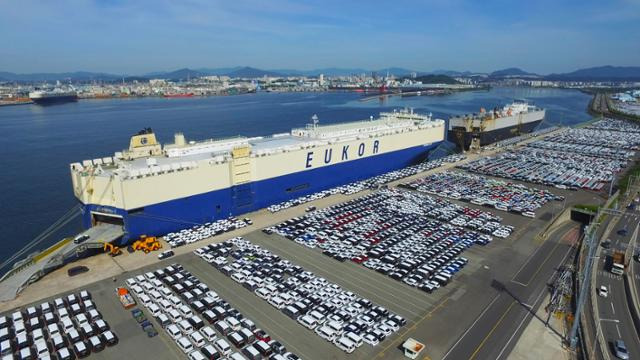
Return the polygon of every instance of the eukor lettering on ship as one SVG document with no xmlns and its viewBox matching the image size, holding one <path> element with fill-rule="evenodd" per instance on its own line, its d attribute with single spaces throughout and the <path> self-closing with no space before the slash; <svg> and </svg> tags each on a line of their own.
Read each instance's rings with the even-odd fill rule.
<svg viewBox="0 0 640 360">
<path fill-rule="evenodd" d="M 332 162 L 343 161 L 349 160 L 349 145 L 344 145 L 342 148 L 342 152 L 339 160 L 333 161 L 333 148 L 329 148 L 324 150 L 324 164 L 331 164 Z M 366 146 L 364 142 L 358 145 L 357 149 L 357 153 L 352 155 L 352 158 L 357 157 L 361 157 L 365 155 Z M 311 151 L 307 153 L 306 162 L 306 168 L 311 168 L 313 165 L 314 155 L 315 151 Z M 377 154 L 379 150 L 379 140 L 373 140 L 371 148 L 371 155 Z"/>
<path fill-rule="evenodd" d="M 424 160 L 432 150 L 445 140 L 445 121 L 406 110 L 380 113 L 379 118 L 331 125 L 320 125 L 316 115 L 306 127 L 293 129 L 288 133 L 249 138 L 245 137 L 199 141 L 187 141 L 182 133 L 175 134 L 174 144 L 160 145 L 152 129 L 144 129 L 131 137 L 128 149 L 116 153 L 112 156 L 70 164 L 73 191 L 81 206 L 83 225 L 87 228 L 105 223 L 121 227 L 124 235 L 119 242 L 123 245 L 143 234 L 157 236 L 201 224 L 253 211 L 295 198 L 411 165 Z"/>
</svg>

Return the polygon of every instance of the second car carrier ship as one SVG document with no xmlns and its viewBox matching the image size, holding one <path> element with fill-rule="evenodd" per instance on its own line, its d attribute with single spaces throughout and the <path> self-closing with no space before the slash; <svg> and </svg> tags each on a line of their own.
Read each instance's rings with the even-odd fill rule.
<svg viewBox="0 0 640 360">
<path fill-rule="evenodd" d="M 408 110 L 380 113 L 379 119 L 320 126 L 315 115 L 313 123 L 285 134 L 277 134 L 267 137 L 242 137 L 194 142 L 187 142 L 183 134 L 175 134 L 175 143 L 162 146 L 151 129 L 146 129 L 131 137 L 129 148 L 110 157 L 84 161 L 70 164 L 73 192 L 81 204 L 83 225 L 88 228 L 100 223 L 107 223 L 121 226 L 124 234 L 118 242 L 123 245 L 143 235 L 161 235 L 208 222 L 253 211 L 308 194 L 398 169 L 424 160 L 429 152 L 445 140 L 445 122 Z"/>
<path fill-rule="evenodd" d="M 545 116 L 545 109 L 539 108 L 522 100 L 517 100 L 510 104 L 501 108 L 497 107 L 490 111 L 481 108 L 479 113 L 454 116 L 449 119 L 448 140 L 453 142 L 461 148 L 467 151 L 470 147 L 475 148 L 487 145 L 512 137 L 531 132 L 542 122 Z"/>
</svg>

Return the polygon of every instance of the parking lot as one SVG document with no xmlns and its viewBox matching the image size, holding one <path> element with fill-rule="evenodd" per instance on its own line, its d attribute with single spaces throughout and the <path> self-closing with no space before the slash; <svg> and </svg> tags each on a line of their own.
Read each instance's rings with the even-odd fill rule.
<svg viewBox="0 0 640 360">
<path fill-rule="evenodd" d="M 505 139 L 485 146 L 484 145 L 484 149 L 490 149 L 503 148 L 515 145 L 525 140 L 530 138 L 540 136 L 552 132 L 559 130 L 560 128 L 556 126 L 551 126 L 541 129 L 537 130 L 533 132 Z"/>
<path fill-rule="evenodd" d="M 446 171 L 437 173 L 403 184 L 406 187 L 429 194 L 472 203 L 478 205 L 483 205 L 503 211 L 508 211 L 521 214 L 530 217 L 535 217 L 535 212 L 550 201 L 563 201 L 565 196 L 555 195 L 549 191 L 544 189 L 530 188 L 523 185 L 461 172 Z"/>
<path fill-rule="evenodd" d="M 568 188 L 576 190 L 580 188 L 599 191 L 612 182 L 617 173 L 621 172 L 636 155 L 632 149 L 636 149 L 640 141 L 639 133 L 611 130 L 616 128 L 625 129 L 628 125 L 610 121 L 596 124 L 600 128 L 566 129 L 552 134 L 543 139 L 528 143 L 523 147 L 506 151 L 497 155 L 478 159 L 459 166 L 459 168 L 482 174 L 546 185 L 553 185 L 562 189 Z"/>
<path fill-rule="evenodd" d="M 318 250 L 296 244 L 277 234 L 268 235 L 256 230 L 244 237 L 253 243 L 341 287 L 386 308 L 406 319 L 407 324 L 374 347 L 365 343 L 352 354 L 347 353 L 303 327 L 299 323 L 257 296 L 192 253 L 180 255 L 160 263 L 163 267 L 174 262 L 182 264 L 184 268 L 241 313 L 292 352 L 304 359 L 342 359 L 403 358 L 402 353 L 395 348 L 410 335 L 427 344 L 426 356 L 440 358 L 490 302 L 494 292 L 489 290 L 492 279 L 515 275 L 526 258 L 540 245 L 533 238 L 551 217 L 549 205 L 538 219 L 531 219 L 509 213 L 503 215 L 505 222 L 513 225 L 518 231 L 507 239 L 494 240 L 489 246 L 473 246 L 465 251 L 464 256 L 469 262 L 450 284 L 430 294 L 350 261 L 340 262 L 320 254 Z M 187 357 L 155 320 L 159 335 L 149 339 L 129 310 L 124 310 L 115 293 L 115 287 L 126 283 L 126 279 L 157 270 L 161 265 L 155 264 L 120 276 L 115 280 L 107 279 L 76 290 L 89 289 L 100 312 L 120 340 L 117 346 L 107 348 L 89 357 L 98 359 L 118 357 L 172 359 Z M 570 193 L 576 195 L 576 201 L 585 201 L 586 193 Z M 149 310 L 139 304 L 148 319 L 153 319 Z M 568 190 L 558 190 L 559 193 L 570 194 Z M 526 278 L 520 275 L 519 280 L 526 283 Z M 60 295 L 47 298 L 50 302 Z M 214 239 L 225 240 L 223 236 Z"/>
<path fill-rule="evenodd" d="M 585 128 L 589 129 L 604 130 L 608 130 L 620 132 L 625 133 L 640 133 L 640 126 L 636 123 L 628 121 L 608 118 L 604 118 L 604 119 L 596 121 L 590 124 Z"/>
<path fill-rule="evenodd" d="M 583 130 L 578 134 L 573 133 L 579 130 L 570 129 L 558 135 L 542 140 L 530 143 L 526 146 L 530 147 L 550 150 L 558 152 L 568 152 L 588 156 L 602 158 L 606 158 L 624 161 L 633 157 L 633 151 L 627 150 L 617 147 L 608 147 L 615 144 L 610 138 L 601 141 L 592 141 L 592 139 L 601 139 L 604 133 L 610 133 L 607 131 Z M 630 146 L 628 142 L 623 142 L 624 147 Z M 608 134 L 610 136 L 615 138 L 615 136 Z"/>
<path fill-rule="evenodd" d="M 490 287 L 492 279 L 505 277 L 516 272 L 523 261 L 538 246 L 533 239 L 536 232 L 531 229 L 539 228 L 544 221 L 508 214 L 513 219 L 515 226 L 522 229 L 521 236 L 503 242 L 495 241 L 487 247 L 471 247 L 464 253 L 469 263 L 459 274 L 455 276 L 450 284 L 432 293 L 428 293 L 373 270 L 364 267 L 351 261 L 340 262 L 326 256 L 319 255 L 317 250 L 310 249 L 304 246 L 292 246 L 291 241 L 277 234 L 251 233 L 246 238 L 278 255 L 291 260 L 322 277 L 388 308 L 406 319 L 407 325 L 380 344 L 365 353 L 354 353 L 356 359 L 388 358 L 393 359 L 405 358 L 397 348 L 406 338 L 413 337 L 427 343 L 428 350 L 426 354 L 431 358 L 440 358 L 472 322 L 474 317 L 481 312 L 495 294 Z"/>
<path fill-rule="evenodd" d="M 61 360 L 72 359 L 76 357 L 86 357 L 94 353 L 100 353 L 107 347 L 115 346 L 118 342 L 117 336 L 111 331 L 108 323 L 103 317 L 92 298 L 91 293 L 85 289 L 77 293 L 72 293 L 16 310 L 0 317 L 0 352 L 3 359 L 55 358 Z"/>
<path fill-rule="evenodd" d="M 164 236 L 165 241 L 173 248 L 191 244 L 207 238 L 211 238 L 216 236 L 220 236 L 228 232 L 245 227 L 252 224 L 251 220 L 247 218 L 243 219 L 230 218 L 195 226 L 189 229 L 185 229 L 178 232 L 170 233 Z"/>
<path fill-rule="evenodd" d="M 522 149 L 503 153 L 494 157 L 483 158 L 466 164 L 460 165 L 459 168 L 481 174 L 528 182 L 537 184 L 554 185 L 562 189 L 569 188 L 575 189 L 582 188 L 590 190 L 601 190 L 605 185 L 613 180 L 615 174 L 621 171 L 626 165 L 626 161 L 622 161 L 605 158 L 586 156 L 573 153 L 532 148 L 527 147 Z"/>
<path fill-rule="evenodd" d="M 318 336 L 309 332 L 309 338 L 315 338 L 325 345 L 332 347 L 340 353 L 335 358 L 371 359 L 386 349 L 393 349 L 392 353 L 397 351 L 393 348 L 397 344 L 416 322 L 421 317 L 427 312 L 434 309 L 438 303 L 449 291 L 442 291 L 429 295 L 422 291 L 406 285 L 380 273 L 369 270 L 353 262 L 339 262 L 317 254 L 304 246 L 292 246 L 290 241 L 280 236 L 255 232 L 245 237 L 250 241 L 284 258 L 289 259 L 318 276 L 322 277 L 346 290 L 351 291 L 359 296 L 369 299 L 372 303 L 382 305 L 392 312 L 406 319 L 407 325 L 403 326 L 396 332 L 374 347 L 366 343 L 350 356 L 346 354 Z M 286 322 L 298 327 L 295 321 L 285 316 Z M 251 296 L 258 301 L 264 301 L 256 296 Z M 469 270 L 479 265 L 469 265 Z M 312 358 L 323 358 L 316 356 Z"/>
<path fill-rule="evenodd" d="M 431 292 L 449 283 L 455 275 L 467 265 L 468 260 L 460 255 L 473 244 L 487 245 L 496 237 L 505 238 L 514 230 L 512 226 L 499 224 L 502 219 L 488 212 L 472 209 L 441 199 L 417 193 L 395 189 L 383 189 L 372 194 L 321 210 L 314 211 L 302 217 L 298 217 L 264 230 L 265 234 L 275 232 L 305 247 L 323 249 L 322 254 L 339 261 L 352 261 L 427 292 Z"/>
<path fill-rule="evenodd" d="M 214 359 L 225 357 L 242 359 L 239 354 L 251 359 L 271 356 L 275 360 L 298 360 L 298 356 L 287 350 L 285 346 L 262 329 L 258 328 L 255 323 L 221 297 L 207 285 L 180 264 L 176 263 L 168 266 L 159 268 L 154 271 L 126 279 L 126 286 L 132 289 L 138 300 L 138 304 L 145 308 L 161 329 L 172 338 L 183 353 L 191 359 Z M 144 323 L 143 315 L 136 319 L 138 323 Z"/>
<path fill-rule="evenodd" d="M 550 136 L 545 140 L 552 142 L 582 145 L 586 146 L 600 147 L 635 151 L 640 149 L 640 138 L 637 132 L 626 132 L 608 129 L 602 129 L 587 128 L 583 129 L 569 129 L 556 135 Z M 627 151 L 620 151 L 619 155 L 624 157 Z"/>
<path fill-rule="evenodd" d="M 338 285 L 288 260 L 283 259 L 258 245 L 242 238 L 235 238 L 223 244 L 216 244 L 198 249 L 196 253 L 218 270 L 270 305 L 279 310 L 308 331 L 309 336 L 317 336 L 333 344 L 346 353 L 351 353 L 362 347 L 375 346 L 407 324 L 404 318 L 358 294 L 344 289 Z"/>
<path fill-rule="evenodd" d="M 115 291 L 115 283 L 111 280 L 104 280 L 75 290 L 73 293 L 79 296 L 81 291 L 88 291 L 97 310 L 117 340 L 117 344 L 110 346 L 105 343 L 105 348 L 100 351 L 96 351 L 87 346 L 91 351 L 87 359 L 109 359 L 120 358 L 124 354 L 131 358 L 143 358 L 152 357 L 158 359 L 176 359 L 180 355 L 176 350 L 166 346 L 160 337 L 149 338 L 131 316 L 129 311 L 124 310 L 117 298 Z M 26 309 L 33 306 L 40 306 L 44 303 L 49 303 L 56 309 L 54 314 L 59 315 L 62 308 L 55 308 L 56 300 L 60 298 L 66 298 L 70 293 L 64 293 L 51 296 L 21 308 Z M 80 326 L 75 318 L 71 318 L 82 341 L 87 342 Z M 70 336 L 64 332 L 64 322 L 59 321 L 60 333 L 69 345 Z M 72 358 L 76 358 L 74 348 L 70 345 L 69 350 L 72 354 Z M 11 316 L 17 309 L 10 311 L 0 316 Z M 70 312 L 68 301 L 64 307 Z M 50 347 L 54 345 L 49 336 Z M 59 320 L 64 317 L 58 317 Z"/>
<path fill-rule="evenodd" d="M 467 158 L 462 154 L 455 154 L 437 159 L 424 162 L 380 175 L 367 179 L 355 182 L 301 197 L 287 201 L 282 203 L 269 206 L 268 210 L 272 212 L 276 212 L 306 203 L 315 200 L 337 194 L 351 195 L 369 189 L 374 189 L 400 179 L 408 177 L 430 170 L 440 167 L 446 163 L 453 163 Z"/>
</svg>

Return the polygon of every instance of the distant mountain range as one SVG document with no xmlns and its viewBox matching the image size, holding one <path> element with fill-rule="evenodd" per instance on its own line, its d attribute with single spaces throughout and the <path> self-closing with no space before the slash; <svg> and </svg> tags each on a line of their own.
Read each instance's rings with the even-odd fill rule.
<svg viewBox="0 0 640 360">
<path fill-rule="evenodd" d="M 452 77 L 464 76 L 483 75 L 487 75 L 484 73 L 476 73 L 469 71 L 463 71 L 463 72 L 451 70 L 439 69 L 431 72 L 431 74 L 438 75 L 446 75 Z M 424 74 L 428 74 L 430 73 L 426 73 Z M 422 74 L 424 73 L 419 73 Z"/>
<path fill-rule="evenodd" d="M 624 67 L 620 66 L 601 66 L 599 67 L 595 67 L 577 70 L 569 73 L 559 74 L 551 74 L 545 77 L 546 79 L 553 80 L 587 81 L 613 81 L 617 80 L 640 81 L 640 66 L 628 66 Z"/>
<path fill-rule="evenodd" d="M 280 69 L 266 70 L 249 67 L 205 68 L 193 69 L 185 68 L 172 71 L 153 72 L 136 76 L 89 72 L 45 73 L 19 74 L 8 72 L 0 72 L 0 81 L 34 82 L 71 81 L 87 82 L 92 80 L 111 82 L 137 80 L 143 81 L 154 78 L 159 78 L 175 80 L 184 80 L 203 76 L 220 75 L 243 78 L 257 78 L 265 76 L 275 77 L 296 76 L 317 76 L 321 74 L 328 76 L 343 76 L 374 73 L 380 76 L 384 76 L 388 73 L 399 77 L 405 77 L 414 73 L 418 76 L 431 75 L 444 75 L 452 77 L 465 76 L 479 76 L 491 79 L 518 78 L 526 78 L 546 80 L 583 81 L 640 81 L 640 66 L 611 66 L 610 65 L 576 70 L 568 73 L 542 75 L 531 73 L 515 67 L 499 70 L 489 73 L 482 73 L 467 71 L 459 71 L 440 69 L 428 72 L 393 67 L 376 70 L 369 70 L 361 68 L 322 68 L 310 70 Z"/>
<path fill-rule="evenodd" d="M 499 70 L 493 72 L 488 75 L 493 78 L 516 77 L 516 76 L 523 77 L 540 77 L 540 75 L 532 73 L 530 73 L 518 68 L 509 68 L 505 69 Z"/>
<path fill-rule="evenodd" d="M 415 80 L 422 82 L 424 84 L 457 84 L 461 83 L 457 81 L 452 77 L 444 74 L 428 74 L 426 75 L 421 75 L 416 77 Z"/>
<path fill-rule="evenodd" d="M 183 68 L 177 70 L 166 72 L 155 72 L 142 75 L 146 78 L 156 78 L 177 79 L 175 80 L 181 79 L 196 78 L 198 77 L 212 75 L 209 71 L 203 71 L 204 69 L 195 70 L 193 69 Z"/>
<path fill-rule="evenodd" d="M 223 75 L 238 78 L 256 78 L 265 76 L 274 77 L 281 77 L 287 75 L 275 71 L 267 70 L 263 70 L 250 67 L 242 67 L 234 70 Z"/>
</svg>

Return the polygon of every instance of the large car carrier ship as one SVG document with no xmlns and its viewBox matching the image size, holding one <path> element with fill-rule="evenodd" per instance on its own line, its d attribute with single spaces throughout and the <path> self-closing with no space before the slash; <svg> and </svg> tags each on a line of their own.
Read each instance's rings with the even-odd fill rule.
<svg viewBox="0 0 640 360">
<path fill-rule="evenodd" d="M 175 143 L 162 146 L 151 129 L 146 129 L 131 137 L 129 149 L 109 157 L 70 164 L 73 192 L 80 202 L 84 227 L 89 228 L 101 223 L 121 225 L 124 234 L 118 244 L 123 245 L 142 235 L 160 235 L 216 220 L 249 212 L 301 196 L 401 168 L 424 160 L 430 151 L 444 141 L 446 122 L 406 110 L 383 113 L 376 119 L 332 125 L 320 126 L 315 115 L 313 123 L 288 133 L 249 138 L 243 137 L 195 142 L 186 140 L 183 134 L 175 134 Z"/>
<path fill-rule="evenodd" d="M 448 140 L 453 142 L 461 148 L 467 150 L 471 147 L 477 147 L 487 145 L 512 137 L 531 132 L 542 122 L 545 116 L 545 110 L 529 104 L 526 101 L 520 100 L 501 108 L 495 108 L 491 111 L 487 111 L 483 108 L 477 113 L 454 116 L 449 119 L 448 132 Z"/>
</svg>

